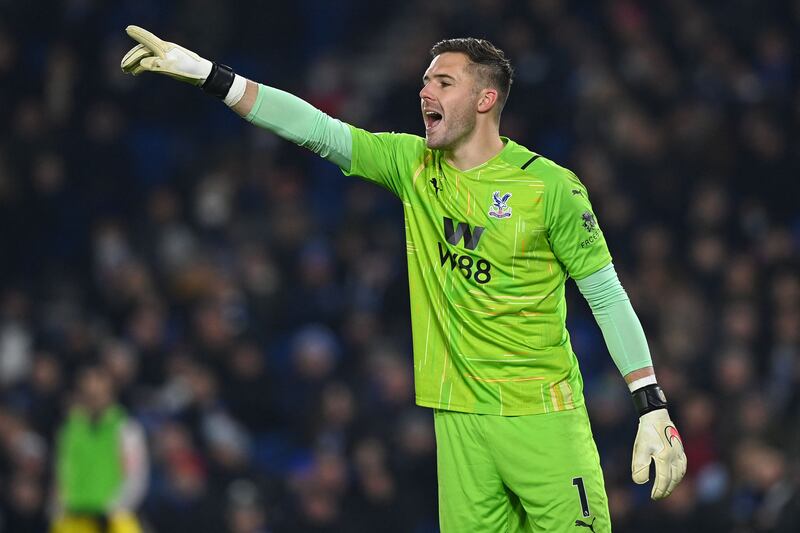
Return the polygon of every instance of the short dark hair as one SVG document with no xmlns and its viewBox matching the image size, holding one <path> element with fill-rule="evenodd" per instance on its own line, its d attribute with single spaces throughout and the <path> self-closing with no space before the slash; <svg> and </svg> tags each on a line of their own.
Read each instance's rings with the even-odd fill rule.
<svg viewBox="0 0 800 533">
<path fill-rule="evenodd" d="M 457 52 L 465 54 L 476 69 L 478 76 L 488 85 L 498 90 L 499 96 L 498 100 L 499 108 L 498 117 L 505 104 L 509 94 L 511 84 L 513 80 L 513 68 L 510 62 L 505 56 L 504 52 L 487 40 L 469 37 L 470 38 L 455 38 L 442 40 L 434 45 L 431 50 L 431 56 L 435 57 L 445 52 Z"/>
</svg>

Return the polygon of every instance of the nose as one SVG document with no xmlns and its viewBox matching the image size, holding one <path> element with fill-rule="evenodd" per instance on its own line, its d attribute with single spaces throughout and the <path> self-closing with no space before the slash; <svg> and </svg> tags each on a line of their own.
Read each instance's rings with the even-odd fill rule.
<svg viewBox="0 0 800 533">
<path fill-rule="evenodd" d="M 428 100 L 432 99 L 432 97 L 431 92 L 429 88 L 429 84 L 425 84 L 420 91 L 419 95 L 422 100 Z"/>
</svg>

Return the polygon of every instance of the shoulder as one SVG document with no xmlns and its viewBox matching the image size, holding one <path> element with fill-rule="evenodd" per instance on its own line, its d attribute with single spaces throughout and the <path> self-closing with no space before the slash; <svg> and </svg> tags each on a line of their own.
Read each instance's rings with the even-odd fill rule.
<svg viewBox="0 0 800 533">
<path fill-rule="evenodd" d="M 107 409 L 103 415 L 103 420 L 109 424 L 118 427 L 124 426 L 128 419 L 127 411 L 120 405 L 116 404 L 107 408 Z"/>
<path fill-rule="evenodd" d="M 544 182 L 545 188 L 551 188 L 573 186 L 583 188 L 583 186 L 574 172 L 550 159 L 535 152 L 515 143 L 509 152 L 508 156 L 504 158 L 507 163 L 518 167 L 527 175 L 533 178 Z"/>
<path fill-rule="evenodd" d="M 399 147 L 415 154 L 426 154 L 432 151 L 426 147 L 425 139 L 417 135 L 405 133 L 392 133 L 396 140 L 396 142 Z"/>
<path fill-rule="evenodd" d="M 371 151 L 385 152 L 390 151 L 396 156 L 400 155 L 411 157 L 422 154 L 428 150 L 425 143 L 425 139 L 419 136 L 405 133 L 385 132 L 371 132 L 349 124 L 353 144 L 356 149 L 361 149 Z"/>
<path fill-rule="evenodd" d="M 68 423 L 82 422 L 89 419 L 89 414 L 86 409 L 79 405 L 72 405 L 69 409 L 66 419 Z"/>
<path fill-rule="evenodd" d="M 425 139 L 419 136 L 407 133 L 385 132 L 372 132 L 358 127 L 351 124 L 347 124 L 351 132 L 352 138 L 367 139 L 378 139 L 383 142 L 409 146 L 413 146 L 423 148 L 425 147 Z"/>
</svg>

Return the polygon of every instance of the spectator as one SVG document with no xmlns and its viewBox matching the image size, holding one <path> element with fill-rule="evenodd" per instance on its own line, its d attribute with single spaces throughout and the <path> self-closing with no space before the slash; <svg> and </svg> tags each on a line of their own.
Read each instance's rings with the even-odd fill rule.
<svg viewBox="0 0 800 533">
<path fill-rule="evenodd" d="M 57 533 L 88 533 L 109 531 L 113 533 L 135 533 L 142 530 L 134 514 L 144 496 L 147 483 L 148 465 L 144 436 L 141 427 L 115 402 L 113 384 L 110 376 L 100 367 L 88 367 L 79 372 L 75 403 L 60 431 L 56 453 L 56 488 L 57 508 L 52 530 Z"/>
</svg>

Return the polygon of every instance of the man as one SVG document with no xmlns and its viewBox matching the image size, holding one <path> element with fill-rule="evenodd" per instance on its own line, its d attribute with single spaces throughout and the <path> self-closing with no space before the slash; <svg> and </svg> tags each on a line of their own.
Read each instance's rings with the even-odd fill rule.
<svg viewBox="0 0 800 533">
<path fill-rule="evenodd" d="M 252 82 L 175 44 L 165 42 L 140 27 L 130 26 L 126 32 L 139 43 L 122 59 L 122 70 L 136 75 L 149 70 L 187 81 L 224 100 L 239 115 L 334 162 L 348 175 L 358 175 L 386 187 L 402 200 L 405 214 L 414 347 L 414 366 L 417 404 L 434 408 L 439 478 L 440 524 L 443 532 L 546 531 L 563 532 L 584 528 L 595 533 L 611 531 L 603 479 L 583 400 L 581 375 L 565 327 L 564 280 L 572 276 L 592 307 L 612 356 L 629 386 L 641 418 L 633 452 L 632 474 L 637 483 L 648 482 L 650 461 L 657 463 L 652 498 L 665 498 L 685 474 L 686 463 L 679 435 L 668 415 L 666 400 L 657 384 L 644 334 L 613 268 L 607 246 L 589 202 L 586 189 L 571 172 L 499 135 L 500 115 L 511 85 L 512 69 L 502 52 L 486 41 L 471 38 L 446 40 L 435 45 L 420 95 L 426 138 L 403 134 L 373 134 L 335 120 L 290 94 Z"/>
<path fill-rule="evenodd" d="M 52 529 L 52 533 L 139 533 L 141 529 L 134 514 L 146 491 L 148 465 L 144 435 L 138 423 L 128 417 L 123 408 L 115 403 L 112 380 L 106 370 L 98 365 L 83 370 L 79 376 L 76 403 L 59 433 L 56 454 L 57 514 Z"/>
</svg>

